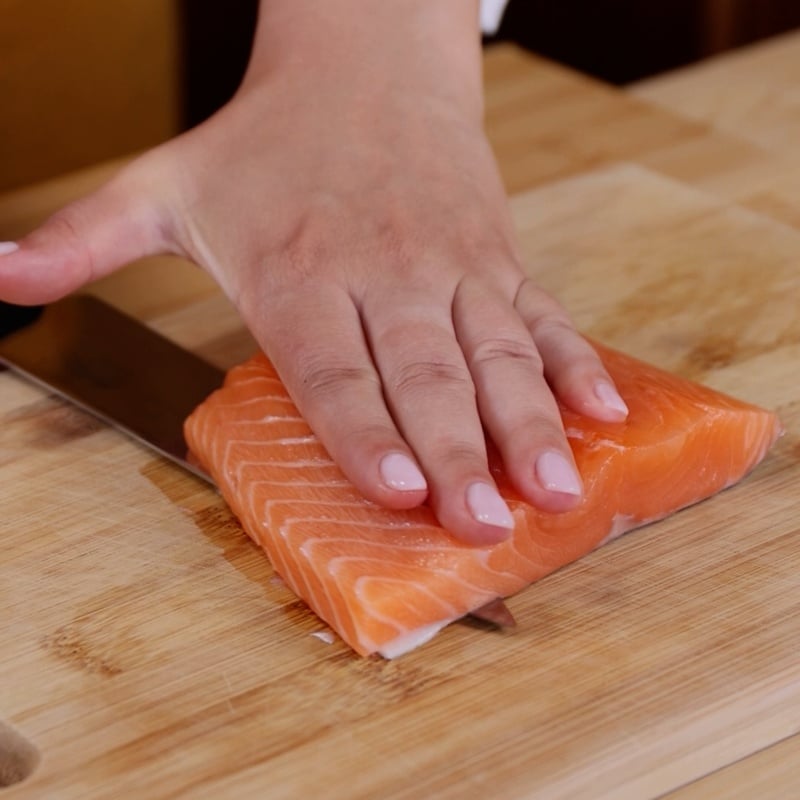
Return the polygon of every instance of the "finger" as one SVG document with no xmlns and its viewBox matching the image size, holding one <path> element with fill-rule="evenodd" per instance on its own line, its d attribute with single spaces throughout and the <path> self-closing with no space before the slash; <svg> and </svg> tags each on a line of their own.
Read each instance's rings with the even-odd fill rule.
<svg viewBox="0 0 800 800">
<path fill-rule="evenodd" d="M 582 485 L 566 438 L 557 404 L 543 374 L 542 360 L 528 331 L 510 301 L 474 281 L 461 281 L 454 303 L 454 319 L 457 333 L 476 386 L 479 409 L 490 435 L 500 451 L 506 471 L 516 488 L 528 501 L 545 510 L 559 512 L 574 507 L 580 499 Z"/>
<path fill-rule="evenodd" d="M 517 294 L 515 305 L 526 323 L 544 363 L 544 375 L 558 398 L 576 412 L 604 421 L 621 422 L 627 417 L 628 409 L 600 358 L 585 338 L 578 333 L 564 310 L 556 301 L 529 281 L 525 281 Z"/>
<path fill-rule="evenodd" d="M 378 367 L 389 407 L 400 431 L 415 453 L 429 481 L 431 504 L 441 524 L 460 539 L 477 545 L 492 544 L 507 538 L 513 525 L 513 517 L 498 492 L 488 469 L 485 441 L 476 404 L 474 387 L 452 327 L 449 303 L 432 304 L 430 296 L 402 290 L 391 295 L 391 299 L 364 308 L 363 313 L 375 363 Z"/>
<path fill-rule="evenodd" d="M 427 496 L 427 483 L 411 451 L 399 433 L 386 407 L 379 378 L 374 368 L 363 333 L 358 312 L 348 296 L 336 288 L 319 285 L 292 301 L 285 297 L 260 315 L 256 309 L 248 310 L 249 322 L 278 371 L 300 411 L 338 465 L 365 497 L 389 508 L 410 508 L 421 504 Z"/>
<path fill-rule="evenodd" d="M 122 170 L 115 178 L 95 192 L 68 205 L 49 218 L 38 228 L 17 242 L 0 249 L 0 297 L 8 301 L 21 304 L 34 304 L 51 302 L 135 259 L 167 249 L 159 212 L 152 201 L 145 169 L 135 163 Z"/>
</svg>

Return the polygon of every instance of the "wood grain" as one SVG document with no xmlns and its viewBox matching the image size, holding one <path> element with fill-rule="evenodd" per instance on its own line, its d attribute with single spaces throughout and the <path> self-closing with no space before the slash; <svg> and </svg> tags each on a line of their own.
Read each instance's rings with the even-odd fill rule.
<svg viewBox="0 0 800 800">
<path fill-rule="evenodd" d="M 800 735 L 795 735 L 721 770 L 665 796 L 664 800 L 702 800 L 706 798 L 723 797 L 729 800 L 747 800 L 756 797 L 766 800 L 779 800 L 783 798 L 796 797 L 800 792 L 800 776 L 796 767 L 800 760 Z"/>
<path fill-rule="evenodd" d="M 796 315 L 800 230 L 648 161 L 655 153 L 728 137 L 704 122 L 688 121 L 548 64 L 504 49 L 487 60 L 490 128 L 504 174 L 519 187 L 511 205 L 531 274 L 562 298 L 584 330 L 627 351 L 779 411 L 787 431 L 765 462 L 742 485 L 617 541 L 530 587 L 509 602 L 519 625 L 514 632 L 490 634 L 464 624 L 452 625 L 426 646 L 394 662 L 355 657 L 340 641 L 324 642 L 325 626 L 288 592 L 212 490 L 111 430 L 6 374 L 0 374 L 0 482 L 4 490 L 0 647 L 0 713 L 43 754 L 31 779 L 1 792 L 8 800 L 92 798 L 298 798 L 649 798 L 673 792 L 676 799 L 723 796 L 741 786 L 740 796 L 790 796 L 800 723 L 800 536 L 796 485 L 800 476 L 800 325 Z M 189 282 L 183 299 L 177 279 L 162 298 L 153 298 L 158 268 L 141 265 L 103 288 L 168 335 L 225 366 L 244 357 L 253 345 L 230 305 L 209 284 Z M 64 187 L 28 197 L 33 219 Z M 734 140 L 716 173 L 741 169 Z M 552 104 L 554 118 L 539 122 L 530 99 Z M 541 146 L 563 156 L 555 165 L 526 152 Z M 599 143 L 586 133 L 606 126 Z"/>
<path fill-rule="evenodd" d="M 710 124 L 712 128 L 703 139 L 656 152 L 645 163 L 694 185 L 700 186 L 789 226 L 800 229 L 800 204 L 798 197 L 800 166 L 796 149 L 798 122 L 795 81 L 800 50 L 800 34 L 791 34 L 717 58 L 695 68 L 643 82 L 631 89 L 636 95 L 670 111 Z M 800 750 L 800 736 L 795 735 L 669 794 L 670 800 L 695 800 L 718 797 L 741 798 L 782 798 L 800 794 L 800 776 L 796 767 Z M 800 352 L 792 352 L 790 363 L 795 364 Z M 786 376 L 796 374 L 795 368 L 789 368 Z"/>
<path fill-rule="evenodd" d="M 800 46 L 800 32 L 791 32 L 770 40 L 717 56 L 701 64 L 641 82 L 630 90 L 634 94 L 683 117 L 711 124 L 718 129 L 767 148 L 786 151 L 796 149 L 796 133 L 800 118 L 796 92 L 800 76 L 800 63 L 797 57 Z"/>
<path fill-rule="evenodd" d="M 797 132 L 800 128 L 800 108 L 797 97 L 797 87 L 800 76 L 800 32 L 793 32 L 763 43 L 719 56 L 693 68 L 641 82 L 631 87 L 631 93 L 657 107 L 709 126 L 708 134 L 693 141 L 672 143 L 661 151 L 653 151 L 644 162 L 675 177 L 719 194 L 791 226 L 800 228 L 800 155 L 797 149 Z"/>
<path fill-rule="evenodd" d="M 486 101 L 486 127 L 508 191 L 513 194 L 541 183 L 624 158 L 629 159 L 694 137 L 706 129 L 703 124 L 662 112 L 653 105 L 616 90 L 588 77 L 567 70 L 543 59 L 508 47 L 493 48 L 485 61 Z"/>
</svg>

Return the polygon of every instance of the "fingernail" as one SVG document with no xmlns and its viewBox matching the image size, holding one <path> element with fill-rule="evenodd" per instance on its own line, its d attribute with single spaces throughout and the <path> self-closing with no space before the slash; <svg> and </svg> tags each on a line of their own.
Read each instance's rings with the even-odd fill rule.
<svg viewBox="0 0 800 800">
<path fill-rule="evenodd" d="M 0 256 L 6 255 L 10 254 L 19 250 L 19 246 L 16 242 L 8 241 L 0 242 Z"/>
<path fill-rule="evenodd" d="M 627 415 L 629 410 L 624 401 L 612 384 L 605 381 L 598 381 L 595 386 L 595 395 L 603 404 L 608 409 Z"/>
<path fill-rule="evenodd" d="M 511 530 L 514 526 L 514 519 L 507 505 L 494 487 L 486 483 L 475 482 L 468 487 L 466 493 L 466 503 L 474 519 L 481 523 Z"/>
<path fill-rule="evenodd" d="M 385 456 L 380 462 L 379 469 L 381 477 L 385 484 L 391 488 L 402 491 L 417 491 L 427 489 L 427 483 L 425 477 L 413 461 L 403 453 L 392 453 Z"/>
<path fill-rule="evenodd" d="M 549 491 L 578 496 L 582 493 L 581 481 L 570 462 L 560 453 L 553 451 L 544 452 L 537 460 L 535 468 L 537 476 L 542 485 Z"/>
</svg>

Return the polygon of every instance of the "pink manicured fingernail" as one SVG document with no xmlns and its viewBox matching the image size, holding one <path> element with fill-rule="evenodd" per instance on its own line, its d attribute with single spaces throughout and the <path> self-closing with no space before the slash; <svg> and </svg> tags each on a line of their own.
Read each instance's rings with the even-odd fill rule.
<svg viewBox="0 0 800 800">
<path fill-rule="evenodd" d="M 514 519 L 507 505 L 494 487 L 488 484 L 480 482 L 475 482 L 468 487 L 466 493 L 466 503 L 474 519 L 481 523 L 511 530 L 514 526 Z"/>
<path fill-rule="evenodd" d="M 16 242 L 7 241 L 3 242 L 0 242 L 0 256 L 6 255 L 10 254 L 19 250 L 19 246 Z"/>
<path fill-rule="evenodd" d="M 416 491 L 428 489 L 426 479 L 414 462 L 407 455 L 400 453 L 392 453 L 385 456 L 380 462 L 379 469 L 383 482 L 391 488 L 402 491 Z"/>
<path fill-rule="evenodd" d="M 535 468 L 537 476 L 542 485 L 549 491 L 578 496 L 582 494 L 581 482 L 571 463 L 560 453 L 553 451 L 547 451 L 537 459 Z"/>
<path fill-rule="evenodd" d="M 619 412 L 625 415 L 630 411 L 624 401 L 612 384 L 605 381 L 598 381 L 594 389 L 595 395 L 603 404 L 607 409 Z"/>
</svg>

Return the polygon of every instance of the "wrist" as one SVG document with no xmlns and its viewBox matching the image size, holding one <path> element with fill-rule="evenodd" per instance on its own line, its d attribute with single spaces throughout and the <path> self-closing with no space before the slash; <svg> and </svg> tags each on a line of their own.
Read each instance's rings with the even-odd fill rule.
<svg viewBox="0 0 800 800">
<path fill-rule="evenodd" d="M 428 101 L 436 97 L 480 118 L 483 108 L 481 43 L 477 0 L 381 0 L 380 4 L 368 0 L 261 0 L 258 24 L 251 61 L 243 88 L 276 77 L 314 86 L 316 91 L 345 91 L 359 95 L 395 93 L 398 97 L 421 92 Z"/>
</svg>

